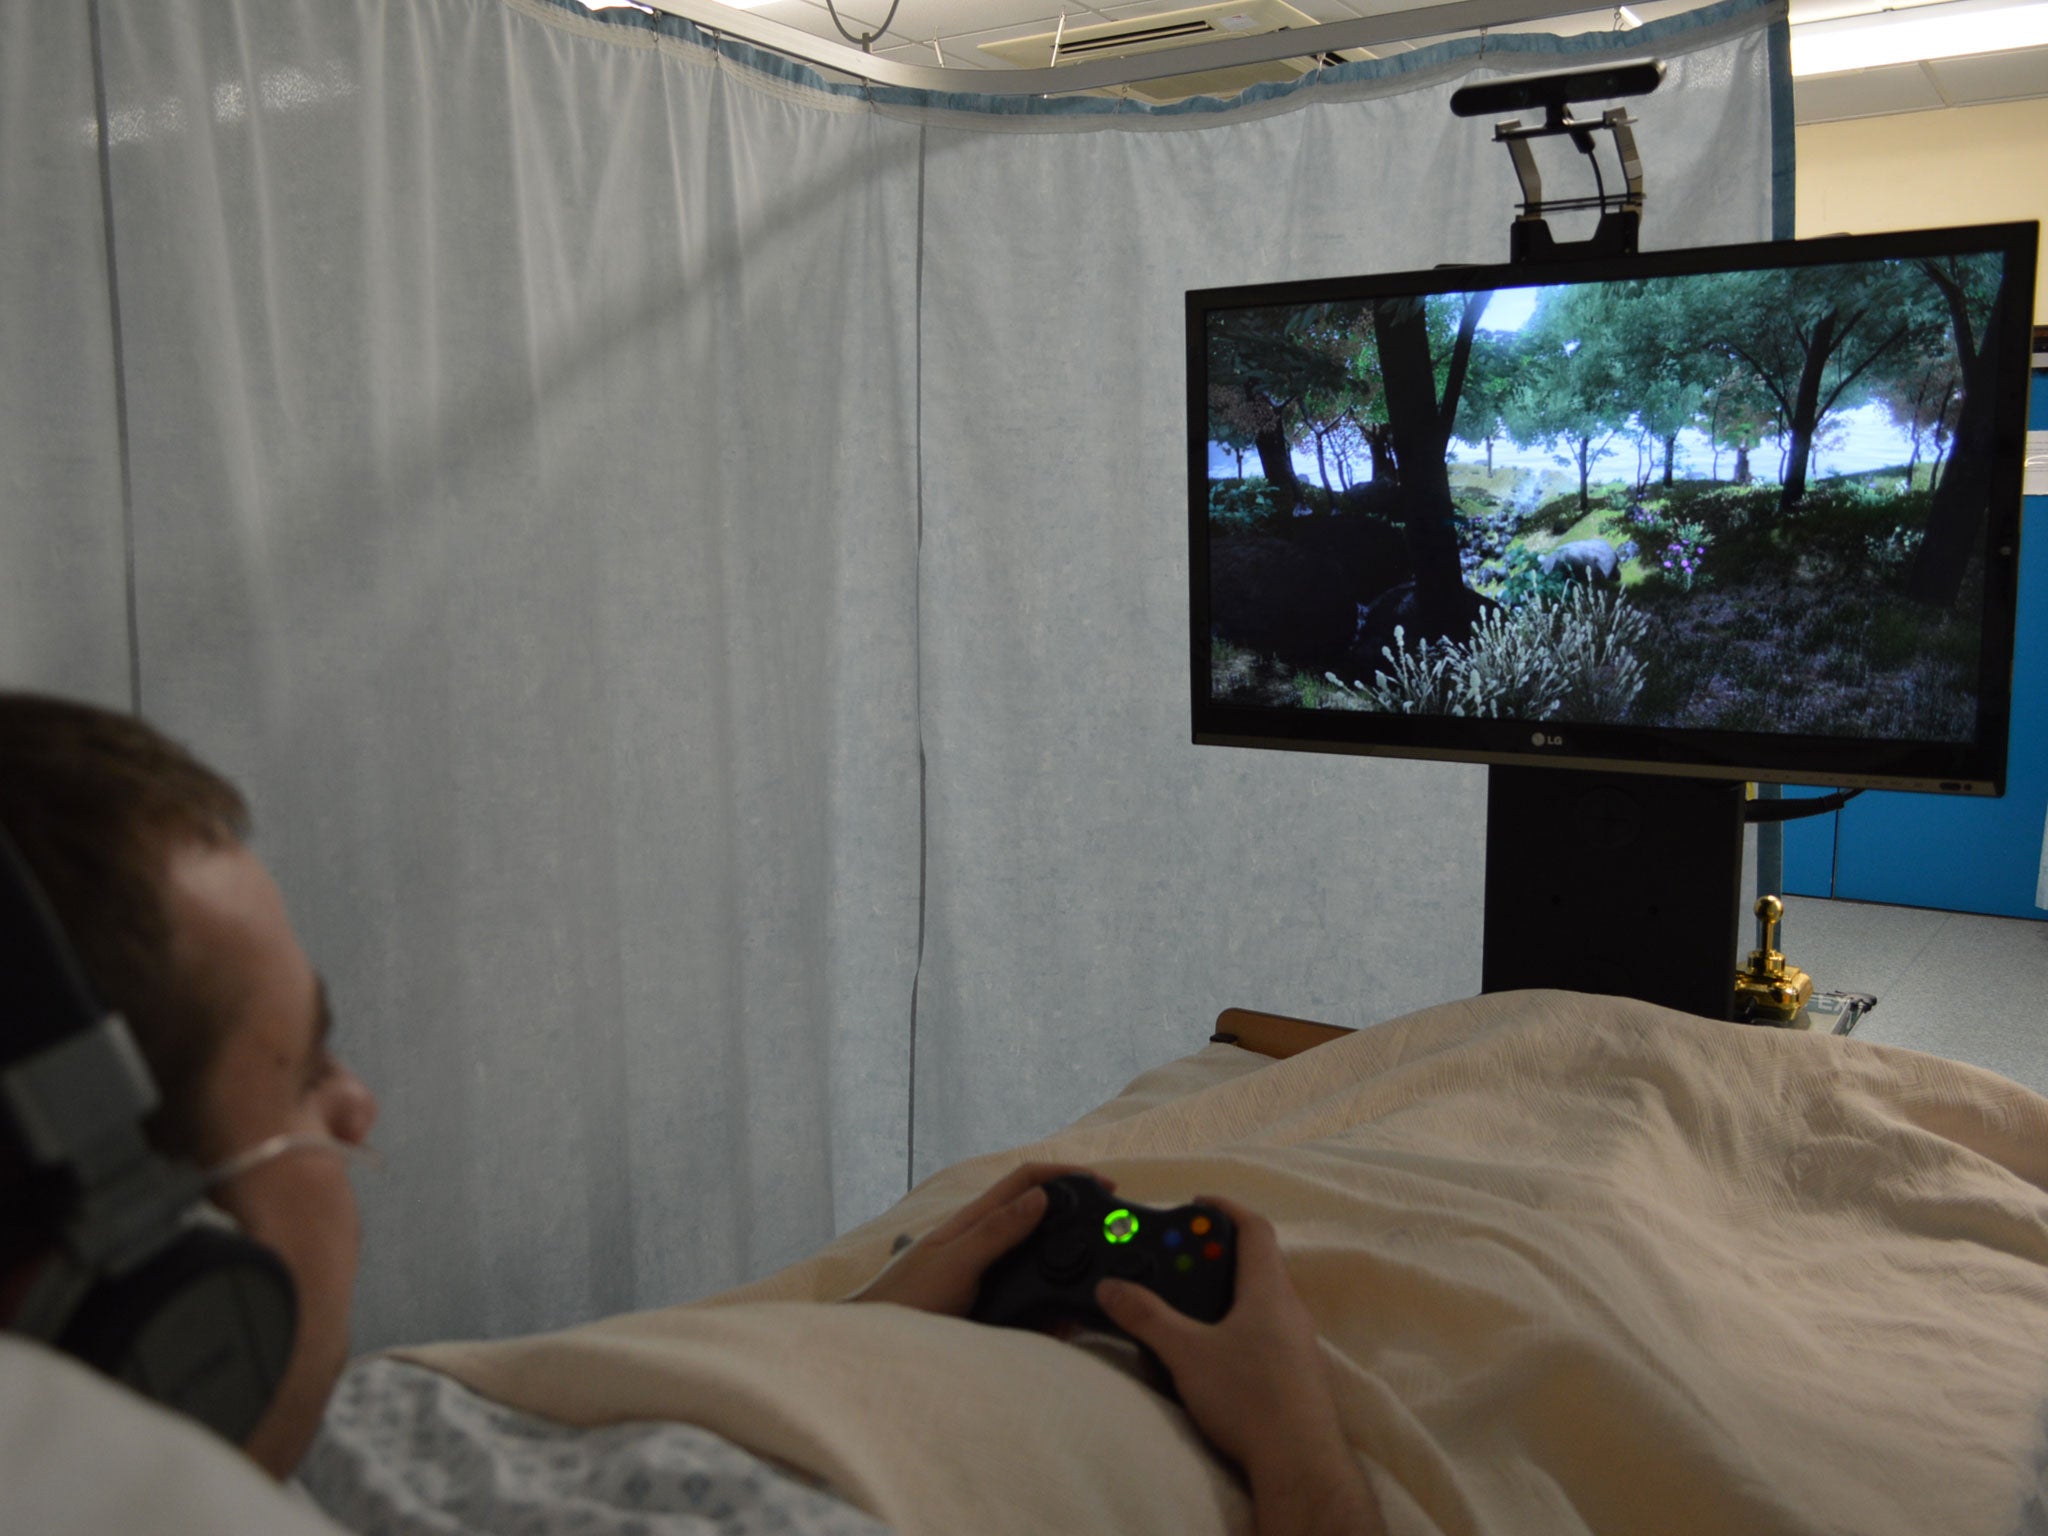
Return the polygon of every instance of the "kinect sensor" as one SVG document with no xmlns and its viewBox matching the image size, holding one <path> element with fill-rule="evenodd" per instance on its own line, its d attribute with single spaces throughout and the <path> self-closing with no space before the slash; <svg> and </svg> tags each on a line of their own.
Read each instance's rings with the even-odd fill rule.
<svg viewBox="0 0 2048 1536">
<path fill-rule="evenodd" d="M 1463 87 L 1451 95 L 1450 109 L 1459 116 L 1483 116 L 1542 108 L 1558 114 L 1568 103 L 1646 94 L 1658 88 L 1666 68 L 1661 60 L 1546 75 L 1522 77 Z"/>
</svg>

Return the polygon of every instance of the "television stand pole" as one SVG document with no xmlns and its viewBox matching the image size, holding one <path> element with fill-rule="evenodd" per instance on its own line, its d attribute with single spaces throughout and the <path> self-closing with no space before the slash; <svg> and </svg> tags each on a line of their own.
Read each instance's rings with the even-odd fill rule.
<svg viewBox="0 0 2048 1536">
<path fill-rule="evenodd" d="M 1710 1018 L 1731 1019 L 1741 931 L 1744 783 L 1669 776 L 1494 765 L 1489 770 L 1482 992 L 1550 988 L 1632 997 Z"/>
</svg>

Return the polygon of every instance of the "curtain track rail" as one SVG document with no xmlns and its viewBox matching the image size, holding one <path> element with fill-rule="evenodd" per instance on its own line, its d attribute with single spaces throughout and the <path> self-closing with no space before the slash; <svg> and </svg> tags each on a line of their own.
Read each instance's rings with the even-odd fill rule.
<svg viewBox="0 0 2048 1536">
<path fill-rule="evenodd" d="M 708 0 L 642 0 L 660 11 L 679 16 L 719 35 L 735 37 L 783 55 L 881 85 L 944 93 L 962 91 L 988 96 L 1050 95 L 1116 87 L 1146 80 L 1461 33 L 1601 11 L 1605 6 L 1559 8 L 1556 0 L 1457 0 L 1371 17 L 1202 43 L 1125 58 L 1092 60 L 1054 69 L 983 69 L 913 65 L 880 58 L 854 47 Z"/>
</svg>

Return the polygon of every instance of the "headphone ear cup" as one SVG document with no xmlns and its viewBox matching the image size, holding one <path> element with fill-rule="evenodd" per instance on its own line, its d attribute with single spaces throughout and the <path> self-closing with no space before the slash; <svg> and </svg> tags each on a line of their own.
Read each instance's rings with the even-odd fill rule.
<svg viewBox="0 0 2048 1536">
<path fill-rule="evenodd" d="M 57 1346 L 141 1394 L 201 1422 L 237 1445 L 243 1443 L 271 1402 L 289 1361 L 297 1323 L 296 1293 L 288 1270 L 275 1253 L 243 1236 L 202 1227 L 188 1229 L 128 1274 L 99 1282 L 80 1303 L 56 1341 Z"/>
</svg>

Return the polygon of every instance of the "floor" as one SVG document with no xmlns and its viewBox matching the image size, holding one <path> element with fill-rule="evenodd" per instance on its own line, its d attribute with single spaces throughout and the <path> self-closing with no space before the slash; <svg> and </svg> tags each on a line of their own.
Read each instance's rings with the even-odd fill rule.
<svg viewBox="0 0 2048 1536">
<path fill-rule="evenodd" d="M 1988 1068 L 2048 1096 L 2048 921 L 2032 921 L 1790 896 L 1777 947 L 1813 977 L 1816 990 L 1875 993 L 1879 1004 L 1855 1026 L 1852 1038 L 1903 1046 Z"/>
</svg>

